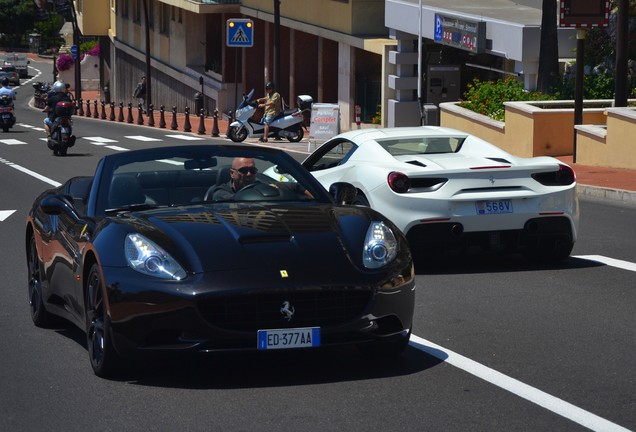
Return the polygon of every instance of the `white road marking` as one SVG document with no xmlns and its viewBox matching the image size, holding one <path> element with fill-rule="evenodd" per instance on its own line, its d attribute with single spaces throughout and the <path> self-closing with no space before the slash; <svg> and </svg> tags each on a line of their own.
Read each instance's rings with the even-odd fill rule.
<svg viewBox="0 0 636 432">
<path fill-rule="evenodd" d="M 117 142 L 117 140 L 115 140 L 103 137 L 83 137 L 81 138 L 90 141 L 94 143 L 108 143 Z"/>
<path fill-rule="evenodd" d="M 6 165 L 16 169 L 55 187 L 61 186 L 61 183 L 55 181 L 28 169 L 4 159 L 0 158 L 0 162 Z"/>
<path fill-rule="evenodd" d="M 592 430 L 599 431 L 630 431 L 625 428 L 575 406 L 567 402 L 492 369 L 416 335 L 412 335 L 409 344 L 413 347 L 501 388 Z"/>
<path fill-rule="evenodd" d="M 610 258 L 599 255 L 584 255 L 580 256 L 573 256 L 573 258 L 585 259 L 586 260 L 594 261 L 610 266 L 630 271 L 636 272 L 636 263 Z"/>
<path fill-rule="evenodd" d="M 104 147 L 118 151 L 129 151 L 129 149 L 117 146 L 108 145 Z"/>
<path fill-rule="evenodd" d="M 131 139 L 133 140 L 149 142 L 154 141 L 162 141 L 161 139 L 153 138 L 139 135 L 137 136 L 125 136 L 125 138 Z"/>
<path fill-rule="evenodd" d="M 173 165 L 182 166 L 183 166 L 183 162 L 180 162 L 172 160 L 158 160 L 158 162 L 160 162 Z"/>
<path fill-rule="evenodd" d="M 37 127 L 32 125 L 21 123 L 16 123 L 16 126 L 19 126 L 30 129 L 35 129 L 39 127 Z"/>
<path fill-rule="evenodd" d="M 189 135 L 166 135 L 166 138 L 171 138 L 185 140 L 202 140 L 205 138 Z"/>
<path fill-rule="evenodd" d="M 4 221 L 5 220 L 15 212 L 17 210 L 3 210 L 1 211 L 0 212 L 0 222 Z"/>
<path fill-rule="evenodd" d="M 0 140 L 1 143 L 8 145 L 23 145 L 28 143 L 21 141 L 14 139 L 2 139 L 4 140 Z"/>
</svg>

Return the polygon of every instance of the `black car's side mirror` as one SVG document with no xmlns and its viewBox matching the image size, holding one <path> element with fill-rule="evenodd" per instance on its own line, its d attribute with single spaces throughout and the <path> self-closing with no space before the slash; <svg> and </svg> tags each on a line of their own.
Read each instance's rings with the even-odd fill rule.
<svg viewBox="0 0 636 432">
<path fill-rule="evenodd" d="M 66 195 L 49 195 L 40 201 L 40 207 L 45 214 L 52 215 L 66 214 L 78 222 L 82 221 L 80 217 L 73 206 L 73 198 Z"/>
<path fill-rule="evenodd" d="M 357 195 L 357 190 L 352 184 L 344 182 L 337 182 L 330 185 L 329 192 L 337 204 L 351 204 Z"/>
</svg>

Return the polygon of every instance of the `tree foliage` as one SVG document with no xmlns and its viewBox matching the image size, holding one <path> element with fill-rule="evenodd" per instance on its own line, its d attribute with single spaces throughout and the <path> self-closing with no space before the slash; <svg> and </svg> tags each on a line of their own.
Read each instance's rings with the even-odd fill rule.
<svg viewBox="0 0 636 432">
<path fill-rule="evenodd" d="M 513 101 L 547 100 L 554 99 L 552 96 L 535 91 L 531 92 L 524 90 L 523 83 L 512 77 L 508 77 L 495 81 L 482 81 L 475 79 L 472 83 L 468 84 L 467 88 L 460 106 L 503 122 L 505 118 L 505 111 L 504 102 Z"/>
<path fill-rule="evenodd" d="M 36 9 L 32 0 L 0 0 L 0 32 L 4 34 L 4 44 L 11 47 L 17 47 L 22 46 L 28 30 L 32 29 L 36 16 Z"/>
</svg>

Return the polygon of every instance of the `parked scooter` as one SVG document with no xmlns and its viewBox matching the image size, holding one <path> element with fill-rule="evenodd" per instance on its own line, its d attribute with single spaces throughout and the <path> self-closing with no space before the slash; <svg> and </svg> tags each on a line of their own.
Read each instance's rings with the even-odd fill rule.
<svg viewBox="0 0 636 432">
<path fill-rule="evenodd" d="M 276 137 L 285 138 L 292 142 L 298 142 L 304 137 L 303 114 L 304 111 L 310 109 L 313 102 L 312 96 L 302 95 L 297 98 L 297 108 L 285 110 L 278 116 L 274 120 L 269 126 L 269 130 L 268 137 Z M 243 142 L 247 137 L 254 138 L 263 138 L 264 132 L 264 125 L 252 118 L 257 109 L 258 103 L 253 100 L 254 88 L 248 94 L 244 96 L 242 101 L 235 113 L 235 120 L 230 125 L 228 136 L 233 142 Z"/>
<path fill-rule="evenodd" d="M 52 89 L 51 83 L 43 82 L 33 82 L 32 85 L 34 89 L 34 104 L 36 108 L 44 108 L 46 105 L 46 98 L 49 93 Z"/>
<path fill-rule="evenodd" d="M 76 138 L 72 133 L 72 121 L 71 117 L 75 111 L 75 105 L 71 102 L 65 101 L 63 102 L 58 102 L 55 108 L 55 119 L 51 128 L 51 137 L 47 144 L 50 150 L 52 150 L 54 155 L 65 156 L 67 153 L 67 149 L 74 146 Z"/>
<path fill-rule="evenodd" d="M 8 94 L 4 94 L 0 96 L 0 126 L 4 132 L 8 132 L 10 128 L 14 125 L 16 121 L 14 113 L 14 101 Z"/>
</svg>

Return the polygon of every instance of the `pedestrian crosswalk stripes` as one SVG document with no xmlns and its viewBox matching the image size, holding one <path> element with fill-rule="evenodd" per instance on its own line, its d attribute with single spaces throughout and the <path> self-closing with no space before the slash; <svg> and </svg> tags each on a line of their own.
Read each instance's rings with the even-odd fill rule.
<svg viewBox="0 0 636 432">
<path fill-rule="evenodd" d="M 142 135 L 137 135 L 125 136 L 120 140 L 99 136 L 81 136 L 77 137 L 78 142 L 82 142 L 111 149 L 117 151 L 127 151 L 128 149 L 119 145 L 110 145 L 113 144 L 124 144 L 126 140 L 146 142 L 159 142 L 167 140 L 181 140 L 185 141 L 202 140 L 206 138 L 190 135 L 176 134 L 172 133 L 166 135 L 162 138 L 151 137 Z M 9 145 L 27 145 L 29 142 L 11 138 L 7 139 L 0 139 L 0 144 Z M 18 126 L 34 130 L 45 130 L 42 128 L 26 124 L 18 124 Z M 38 141 L 46 141 L 46 137 L 40 137 Z"/>
<path fill-rule="evenodd" d="M 28 143 L 19 140 L 13 139 L 0 139 L 0 142 L 7 145 L 19 145 L 26 144 Z"/>
</svg>

